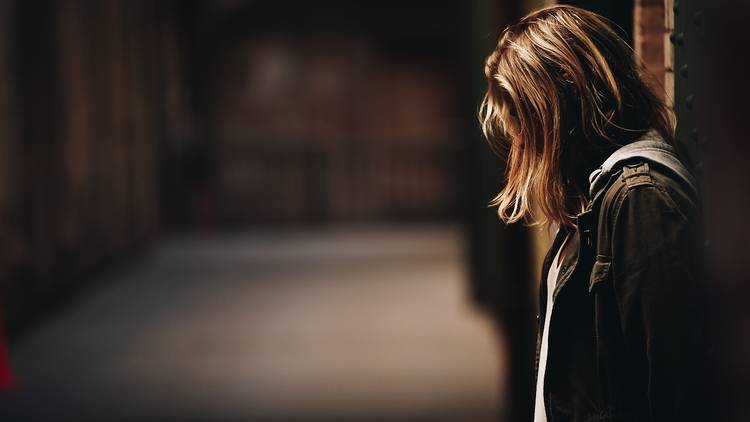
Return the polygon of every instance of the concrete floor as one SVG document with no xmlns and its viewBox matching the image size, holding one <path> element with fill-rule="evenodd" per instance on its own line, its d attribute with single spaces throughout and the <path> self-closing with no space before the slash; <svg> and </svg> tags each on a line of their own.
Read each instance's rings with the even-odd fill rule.
<svg viewBox="0 0 750 422">
<path fill-rule="evenodd" d="M 206 237 L 174 237 L 164 240 L 148 259 L 108 278 L 70 307 L 38 328 L 12 349 L 13 362 L 23 385 L 20 391 L 3 398 L 1 421 L 71 420 L 186 421 L 498 421 L 501 406 L 502 342 L 489 323 L 469 304 L 463 257 L 464 244 L 458 228 L 448 226 L 429 227 L 357 227 L 298 231 L 269 231 Z"/>
</svg>

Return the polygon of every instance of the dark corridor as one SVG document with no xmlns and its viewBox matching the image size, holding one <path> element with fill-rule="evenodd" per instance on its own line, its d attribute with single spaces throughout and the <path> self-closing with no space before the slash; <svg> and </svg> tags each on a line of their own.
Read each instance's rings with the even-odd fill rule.
<svg viewBox="0 0 750 422">
<path fill-rule="evenodd" d="M 518 223 L 504 226 L 489 204 L 503 182 L 504 165 L 482 138 L 476 112 L 486 86 L 483 63 L 504 27 L 530 11 L 556 2 L 543 0 L 406 1 L 118 0 L 0 0 L 0 273 L 0 421 L 29 421 L 530 421 L 536 301 L 542 259 L 550 244 L 550 234 Z M 730 391 L 715 420 L 743 421 L 748 411 L 743 392 L 750 391 L 748 285 L 745 272 L 748 196 L 746 57 L 748 7 L 725 0 L 566 1 L 610 18 L 643 61 L 657 91 L 676 113 L 679 144 L 689 152 L 705 193 L 712 285 L 710 299 L 716 310 L 719 391 Z"/>
</svg>

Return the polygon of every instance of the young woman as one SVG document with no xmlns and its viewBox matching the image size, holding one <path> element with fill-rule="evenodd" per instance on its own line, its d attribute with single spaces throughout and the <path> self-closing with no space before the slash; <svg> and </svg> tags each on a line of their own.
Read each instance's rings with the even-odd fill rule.
<svg viewBox="0 0 750 422">
<path fill-rule="evenodd" d="M 505 224 L 523 220 L 531 225 L 558 226 L 557 234 L 544 261 L 540 291 L 540 309 L 536 361 L 535 421 L 702 421 L 707 419 L 706 354 L 707 344 L 703 287 L 703 238 L 699 190 L 682 154 L 677 153 L 672 112 L 645 82 L 644 72 L 633 51 L 604 18 L 573 6 L 554 6 L 532 13 L 504 31 L 494 51 L 487 57 L 485 71 L 489 84 L 480 112 L 481 125 L 492 146 L 507 162 L 504 186 L 493 202 Z"/>
</svg>

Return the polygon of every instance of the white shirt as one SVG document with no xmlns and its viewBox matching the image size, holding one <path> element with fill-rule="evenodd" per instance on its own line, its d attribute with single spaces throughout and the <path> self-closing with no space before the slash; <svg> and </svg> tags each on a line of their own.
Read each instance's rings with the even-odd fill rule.
<svg viewBox="0 0 750 422">
<path fill-rule="evenodd" d="M 545 318 L 543 329 L 537 380 L 536 389 L 536 395 L 534 415 L 534 422 L 547 422 L 543 393 L 547 359 L 550 317 L 552 312 L 553 296 L 561 263 L 558 260 L 560 253 L 565 246 L 570 235 L 568 234 L 555 255 L 549 270 L 547 277 L 547 296 Z"/>
</svg>

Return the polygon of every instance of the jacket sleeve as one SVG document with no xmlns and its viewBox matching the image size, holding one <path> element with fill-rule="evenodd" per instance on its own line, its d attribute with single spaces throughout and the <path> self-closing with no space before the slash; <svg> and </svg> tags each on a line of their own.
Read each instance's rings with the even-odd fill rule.
<svg viewBox="0 0 750 422">
<path fill-rule="evenodd" d="M 692 205 L 680 207 L 664 188 L 650 183 L 628 189 L 613 215 L 612 248 L 612 278 L 626 353 L 639 371 L 636 377 L 642 382 L 651 421 L 685 421 L 702 420 L 701 386 L 700 367 L 704 361 L 701 354 L 704 346 L 704 314 L 700 260 L 695 254 L 701 248 L 696 248 L 694 210 Z"/>
</svg>

